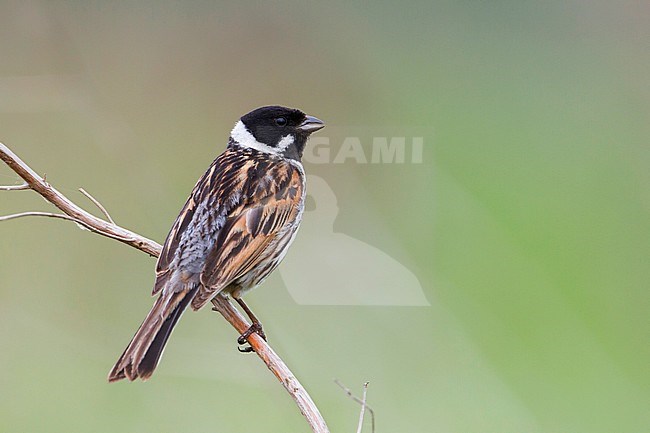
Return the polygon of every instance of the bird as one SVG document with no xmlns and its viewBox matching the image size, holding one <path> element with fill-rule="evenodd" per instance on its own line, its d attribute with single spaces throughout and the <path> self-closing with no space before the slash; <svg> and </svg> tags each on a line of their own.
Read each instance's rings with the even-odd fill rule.
<svg viewBox="0 0 650 433">
<path fill-rule="evenodd" d="M 150 378 L 158 364 L 169 336 L 187 306 L 196 311 L 217 296 L 229 296 L 238 302 L 251 319 L 253 325 L 238 338 L 239 345 L 244 345 L 251 334 L 256 333 L 266 340 L 262 325 L 242 299 L 242 295 L 261 284 L 282 261 L 299 228 L 303 213 L 306 193 L 306 178 L 301 159 L 309 135 L 325 126 L 323 121 L 300 110 L 281 106 L 263 106 L 243 115 L 231 131 L 226 149 L 216 158 L 196 184 L 167 236 L 157 261 L 152 296 L 158 296 L 153 306 L 108 376 L 109 383 L 126 378 L 131 381 Z M 244 352 L 252 351 L 252 347 L 238 348 Z"/>
</svg>

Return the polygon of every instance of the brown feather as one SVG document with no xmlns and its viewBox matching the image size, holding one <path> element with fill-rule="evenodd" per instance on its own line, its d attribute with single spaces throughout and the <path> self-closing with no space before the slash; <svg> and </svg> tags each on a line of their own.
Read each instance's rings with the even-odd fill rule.
<svg viewBox="0 0 650 433">
<path fill-rule="evenodd" d="M 275 268 L 297 229 L 304 196 L 304 176 L 301 168 L 281 159 L 260 159 L 253 152 L 228 149 L 217 158 L 195 186 L 168 235 L 157 263 L 153 294 L 160 294 L 152 309 L 109 375 L 109 382 L 125 378 L 131 380 L 148 378 L 153 372 L 173 327 L 187 305 L 191 304 L 194 310 L 201 308 L 222 290 L 247 290 L 261 283 Z"/>
<path fill-rule="evenodd" d="M 265 189 L 255 189 L 256 196 L 250 197 L 244 204 L 230 214 L 220 233 L 214 248 L 210 251 L 201 274 L 201 287 L 191 304 L 194 311 L 200 308 L 222 290 L 256 268 L 267 260 L 272 260 L 288 246 L 291 236 L 287 237 L 287 233 L 292 234 L 298 228 L 293 226 L 301 209 L 299 205 L 303 197 L 303 181 L 300 171 L 288 163 L 281 164 L 270 177 L 271 181 Z M 260 266 L 260 270 L 264 270 L 264 275 L 255 276 L 252 280 L 261 282 L 275 267 Z M 273 166 L 266 169 L 272 170 Z M 270 245 L 275 245 L 271 250 Z"/>
<path fill-rule="evenodd" d="M 162 295 L 158 298 L 128 346 L 109 374 L 108 379 L 110 383 L 124 378 L 132 381 L 139 377 L 144 380 L 151 376 L 159 360 L 165 345 L 174 326 L 196 292 L 196 288 L 190 291 L 173 293 L 169 296 Z"/>
</svg>

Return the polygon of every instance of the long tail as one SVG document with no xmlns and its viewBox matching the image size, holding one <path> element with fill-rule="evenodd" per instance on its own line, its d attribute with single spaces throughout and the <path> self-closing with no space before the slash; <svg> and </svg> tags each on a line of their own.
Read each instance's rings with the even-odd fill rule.
<svg viewBox="0 0 650 433">
<path fill-rule="evenodd" d="M 138 378 L 145 380 L 149 378 L 155 369 L 174 326 L 197 291 L 198 287 L 187 291 L 181 291 L 167 295 L 161 294 L 127 347 L 109 374 L 108 381 L 112 382 L 127 378 L 132 381 Z"/>
</svg>

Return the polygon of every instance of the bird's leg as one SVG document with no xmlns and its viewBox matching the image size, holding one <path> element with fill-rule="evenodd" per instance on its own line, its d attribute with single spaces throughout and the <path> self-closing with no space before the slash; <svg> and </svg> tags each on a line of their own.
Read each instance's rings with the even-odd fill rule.
<svg viewBox="0 0 650 433">
<path fill-rule="evenodd" d="M 250 319 L 252 323 L 250 327 L 239 336 L 238 340 L 238 344 L 242 345 L 246 344 L 248 338 L 251 334 L 256 333 L 266 342 L 266 336 L 263 329 L 262 324 L 242 299 L 238 297 L 233 297 L 246 313 Z M 243 348 L 238 348 L 239 351 L 244 353 L 251 352 L 254 350 L 251 346 L 248 346 Z"/>
</svg>

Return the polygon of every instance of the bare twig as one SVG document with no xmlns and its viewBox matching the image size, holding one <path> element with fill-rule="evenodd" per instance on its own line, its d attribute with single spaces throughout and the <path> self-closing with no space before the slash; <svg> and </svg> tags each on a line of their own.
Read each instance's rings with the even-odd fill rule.
<svg viewBox="0 0 650 433">
<path fill-rule="evenodd" d="M 363 425 L 364 417 L 366 406 L 367 389 L 369 382 L 365 382 L 363 386 L 363 394 L 361 407 L 358 425 L 357 432 L 357 433 L 361 433 Z"/>
<path fill-rule="evenodd" d="M 112 218 L 108 212 L 102 204 L 97 200 L 89 193 L 82 188 L 79 188 L 79 191 L 84 195 L 97 206 L 106 218 L 113 224 L 115 224 L 114 220 Z"/>
<path fill-rule="evenodd" d="M 27 190 L 31 188 L 29 186 L 26 182 L 21 185 L 14 185 L 4 186 L 0 186 L 0 190 L 5 191 L 6 191 Z"/>
<path fill-rule="evenodd" d="M 349 388 L 348 388 L 342 383 L 338 379 L 334 379 L 334 381 L 346 394 L 350 398 L 354 401 L 360 404 L 362 407 L 360 415 L 360 421 L 362 422 L 364 408 L 366 408 L 371 415 L 371 432 L 375 433 L 375 414 L 373 409 L 365 403 L 367 385 L 368 387 L 369 382 L 364 382 L 364 388 L 363 399 L 360 399 L 353 394 Z"/>
<path fill-rule="evenodd" d="M 99 218 L 82 209 L 53 187 L 42 177 L 35 172 L 8 148 L 0 142 L 0 158 L 29 185 L 29 187 L 69 216 L 81 221 L 85 227 L 94 232 L 119 241 L 145 252 L 150 255 L 157 256 L 160 251 L 160 245 L 151 240 L 137 234 L 131 231 Z"/>
<path fill-rule="evenodd" d="M 46 212 L 30 211 L 31 212 L 26 212 L 8 215 L 4 216 L 0 216 L 0 222 L 26 217 L 35 216 L 46 217 L 65 220 L 74 222 L 82 229 L 90 231 L 94 233 L 103 235 L 110 238 L 117 240 L 122 241 L 122 239 L 109 233 L 104 233 L 91 226 L 84 221 L 64 214 L 58 214 Z"/>
<path fill-rule="evenodd" d="M 247 340 L 257 354 L 282 384 L 294 400 L 303 416 L 307 419 L 314 432 L 329 432 L 328 428 L 317 407 L 309 395 L 297 379 L 278 355 L 273 350 L 257 333 L 252 333 Z M 223 296 L 217 296 L 212 301 L 214 306 L 213 310 L 218 311 L 237 331 L 240 335 L 248 329 L 250 325 L 237 309 L 234 308 L 228 299 Z"/>
<path fill-rule="evenodd" d="M 124 243 L 155 257 L 160 254 L 161 246 L 155 242 L 117 225 L 112 222 L 102 220 L 82 209 L 54 188 L 19 158 L 8 148 L 0 142 L 0 158 L 25 181 L 28 186 L 62 211 L 65 215 L 56 214 L 40 215 L 46 213 L 30 212 L 4 217 L 4 219 L 17 218 L 21 216 L 35 215 L 66 219 L 73 221 L 94 232 Z M 318 409 L 306 391 L 280 358 L 262 338 L 254 332 L 247 340 L 262 360 L 284 386 L 287 391 L 296 402 L 301 412 L 305 417 L 314 433 L 329 433 L 329 429 Z M 250 326 L 228 298 L 219 296 L 213 300 L 214 308 L 241 334 Z M 99 207 L 95 200 L 91 199 Z"/>
<path fill-rule="evenodd" d="M 31 211 L 33 212 L 26 212 L 8 215 L 4 216 L 0 216 L 0 222 L 23 217 L 33 216 L 37 216 L 55 218 L 71 221 L 75 222 L 75 223 L 83 225 L 83 221 L 74 218 L 67 215 L 62 214 L 58 214 L 46 212 L 37 212 Z"/>
</svg>

